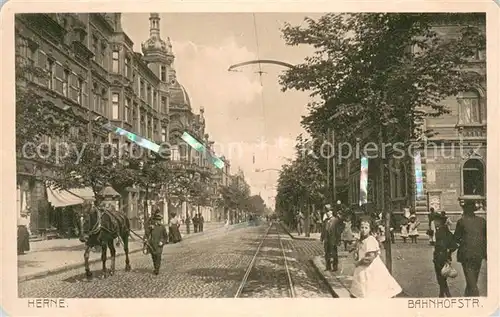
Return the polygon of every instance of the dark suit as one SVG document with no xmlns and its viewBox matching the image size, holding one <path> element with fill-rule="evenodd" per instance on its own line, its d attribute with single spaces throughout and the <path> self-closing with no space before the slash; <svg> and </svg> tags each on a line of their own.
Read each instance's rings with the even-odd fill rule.
<svg viewBox="0 0 500 317">
<path fill-rule="evenodd" d="M 325 254 L 326 268 L 335 271 L 338 269 L 338 249 L 337 247 L 340 242 L 341 238 L 341 227 L 342 221 L 338 218 L 334 216 L 324 222 L 322 231 L 321 236 L 321 241 L 323 242 Z"/>
<path fill-rule="evenodd" d="M 456 228 L 454 236 L 459 245 L 457 256 L 457 261 L 461 263 L 463 268 L 464 274 L 466 281 L 466 287 L 464 296 L 479 296 L 479 292 L 477 284 L 479 274 L 482 262 L 482 260 L 487 258 L 487 250 L 486 219 L 473 215 L 463 215 L 461 219 L 457 222 Z"/>
<path fill-rule="evenodd" d="M 149 251 L 152 257 L 154 268 L 154 273 L 158 274 L 160 267 L 163 248 L 163 245 L 168 242 L 168 236 L 167 231 L 164 225 L 160 224 L 153 224 L 147 228 L 145 233 L 147 238 Z"/>
</svg>

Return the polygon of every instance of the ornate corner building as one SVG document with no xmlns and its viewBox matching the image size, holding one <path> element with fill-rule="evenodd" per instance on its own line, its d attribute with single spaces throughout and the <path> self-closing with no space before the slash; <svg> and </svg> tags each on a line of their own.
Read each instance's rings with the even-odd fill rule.
<svg viewBox="0 0 500 317">
<path fill-rule="evenodd" d="M 185 130 L 209 146 L 213 144 L 205 130 L 204 108 L 200 106 L 200 114 L 193 113 L 187 90 L 178 82 L 173 64 L 174 56 L 169 37 L 162 39 L 160 33 L 160 17 L 158 13 L 151 13 L 149 18 L 150 36 L 142 45 L 142 54 L 133 50 L 133 42 L 121 28 L 121 13 L 49 13 L 45 14 L 17 14 L 15 23 L 17 63 L 28 62 L 45 70 L 48 75 L 46 79 L 29 78 L 29 82 L 44 99 L 50 102 L 55 117 L 64 116 L 77 123 L 77 133 L 86 134 L 94 142 L 110 142 L 117 146 L 129 141 L 108 133 L 93 124 L 93 119 L 101 115 L 116 125 L 158 143 L 165 142 L 172 144 L 172 168 L 187 175 L 203 174 L 210 179 L 214 198 L 218 182 L 222 183 L 224 178 L 198 153 L 181 142 L 180 136 Z M 44 170 L 39 162 L 18 158 L 17 170 L 18 198 L 18 211 L 30 208 L 31 228 L 35 233 L 53 226 L 55 209 L 49 204 L 45 186 L 39 179 Z M 148 206 L 157 205 L 168 215 L 169 210 L 185 216 L 189 209 L 186 203 L 173 198 L 169 207 L 165 197 L 146 197 L 141 188 L 127 188 L 126 193 L 122 193 L 121 202 L 133 224 L 137 227 L 142 208 L 141 201 L 146 200 Z M 196 209 L 209 221 L 216 218 L 213 208 L 205 207 Z"/>
</svg>

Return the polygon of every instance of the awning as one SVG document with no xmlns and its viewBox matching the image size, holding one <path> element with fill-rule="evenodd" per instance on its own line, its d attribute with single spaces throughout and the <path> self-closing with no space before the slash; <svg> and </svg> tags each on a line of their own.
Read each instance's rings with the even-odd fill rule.
<svg viewBox="0 0 500 317">
<path fill-rule="evenodd" d="M 56 189 L 52 186 L 47 188 L 47 193 L 48 201 L 55 207 L 63 207 L 83 204 L 85 200 L 94 200 L 94 195 L 92 189 L 88 188 L 80 188 L 68 190 L 64 190 Z"/>
</svg>

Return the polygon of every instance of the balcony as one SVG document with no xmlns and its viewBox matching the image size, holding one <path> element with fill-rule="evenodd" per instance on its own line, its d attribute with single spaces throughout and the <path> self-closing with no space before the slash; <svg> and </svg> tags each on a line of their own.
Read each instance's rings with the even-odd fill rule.
<svg viewBox="0 0 500 317">
<path fill-rule="evenodd" d="M 486 124 L 470 124 L 468 125 L 457 125 L 458 132 L 461 137 L 465 139 L 486 139 Z"/>
</svg>

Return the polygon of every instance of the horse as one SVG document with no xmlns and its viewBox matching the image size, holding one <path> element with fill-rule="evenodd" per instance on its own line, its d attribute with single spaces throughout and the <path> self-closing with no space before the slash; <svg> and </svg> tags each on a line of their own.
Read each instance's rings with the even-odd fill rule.
<svg viewBox="0 0 500 317">
<path fill-rule="evenodd" d="M 79 240 L 86 245 L 84 256 L 86 277 L 91 279 L 92 275 L 89 265 L 89 260 L 90 250 L 94 247 L 101 246 L 101 254 L 103 277 L 107 279 L 108 273 L 112 276 L 115 272 L 115 263 L 116 251 L 114 241 L 117 238 L 121 238 L 125 254 L 125 271 L 131 271 L 129 256 L 129 250 L 128 243 L 131 229 L 130 226 L 130 220 L 122 213 L 114 211 L 113 208 L 103 208 L 94 206 L 90 206 L 87 215 L 87 224 L 90 231 L 85 235 L 85 221 L 83 214 L 80 216 L 79 227 Z M 107 248 L 110 248 L 111 262 L 111 267 L 109 273 L 106 267 L 107 253 Z"/>
</svg>

